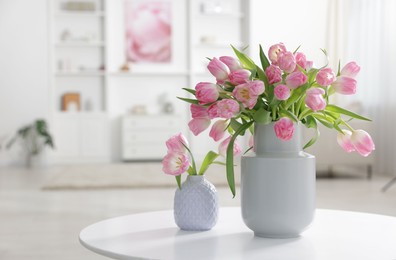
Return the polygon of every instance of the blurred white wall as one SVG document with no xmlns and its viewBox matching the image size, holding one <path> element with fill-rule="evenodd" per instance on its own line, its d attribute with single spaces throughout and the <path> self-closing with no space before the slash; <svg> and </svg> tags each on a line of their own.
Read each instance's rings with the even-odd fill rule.
<svg viewBox="0 0 396 260">
<path fill-rule="evenodd" d="M 22 0 L 11 0 L 13 1 L 0 0 L 0 142 L 7 135 L 14 133 L 20 127 L 31 122 L 37 118 L 49 118 L 48 54 L 48 41 L 47 0 L 41 0 L 30 1 Z M 9 154 L 0 150 L 0 165 L 5 163 L 11 159 Z"/>
</svg>

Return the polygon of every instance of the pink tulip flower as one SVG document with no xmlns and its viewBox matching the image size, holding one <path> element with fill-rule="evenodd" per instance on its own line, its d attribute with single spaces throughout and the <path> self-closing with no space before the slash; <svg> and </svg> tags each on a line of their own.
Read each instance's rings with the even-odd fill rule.
<svg viewBox="0 0 396 260">
<path fill-rule="evenodd" d="M 305 54 L 300 52 L 298 52 L 295 54 L 295 58 L 296 62 L 301 68 L 306 69 L 307 62 Z M 297 66 L 296 69 L 298 69 Z"/>
<path fill-rule="evenodd" d="M 218 84 L 223 84 L 225 80 L 227 80 L 230 72 L 228 67 L 222 62 L 216 58 L 214 57 L 209 63 L 207 67 L 210 72 L 216 79 Z"/>
<path fill-rule="evenodd" d="M 357 62 L 349 62 L 343 67 L 340 73 L 343 76 L 347 76 L 353 78 L 359 73 L 360 69 L 360 67 L 355 63 Z"/>
<path fill-rule="evenodd" d="M 280 68 L 282 70 L 288 73 L 290 73 L 294 71 L 296 67 L 296 61 L 294 56 L 292 52 L 280 52 L 278 56 L 278 65 Z"/>
<path fill-rule="evenodd" d="M 181 153 L 185 153 L 186 151 L 185 145 L 187 148 L 188 146 L 188 142 L 186 138 L 182 133 L 178 133 L 170 138 L 166 141 L 166 145 L 168 149 L 168 153 L 170 152 Z"/>
<path fill-rule="evenodd" d="M 183 153 L 169 152 L 163 159 L 162 163 L 163 167 L 162 169 L 165 174 L 167 174 L 175 176 L 181 175 L 182 173 L 186 172 L 190 165 L 189 159 L 187 155 Z"/>
<path fill-rule="evenodd" d="M 325 87 L 330 85 L 336 80 L 336 76 L 332 69 L 330 68 L 324 68 L 319 71 L 316 76 L 316 82 L 320 85 Z"/>
<path fill-rule="evenodd" d="M 233 57 L 229 56 L 222 56 L 218 59 L 222 62 L 228 67 L 231 72 L 241 69 L 242 69 L 242 67 L 239 61 Z"/>
<path fill-rule="evenodd" d="M 207 129 L 210 125 L 211 124 L 211 120 L 208 118 L 193 118 L 188 124 L 190 131 L 196 136 Z"/>
<path fill-rule="evenodd" d="M 307 72 L 313 67 L 313 61 L 306 61 L 306 67 L 305 68 Z"/>
<path fill-rule="evenodd" d="M 243 105 L 248 108 L 251 109 L 256 105 L 259 94 L 260 96 L 264 91 L 264 84 L 262 81 L 256 80 L 257 81 L 252 81 L 247 83 L 236 86 L 233 91 L 233 94 L 238 101 L 242 102 Z"/>
<path fill-rule="evenodd" d="M 206 107 L 195 104 L 191 104 L 190 107 L 191 114 L 192 118 L 209 118 L 208 112 L 208 108 Z"/>
<path fill-rule="evenodd" d="M 218 121 L 214 123 L 210 131 L 209 136 L 213 138 L 213 140 L 217 142 L 218 141 L 223 138 L 228 125 L 228 121 L 226 120 L 218 120 Z"/>
<path fill-rule="evenodd" d="M 344 150 L 349 153 L 355 151 L 355 149 L 351 141 L 351 138 L 352 132 L 348 130 L 343 130 L 343 133 L 345 134 L 339 133 L 337 135 L 337 142 L 342 148 Z"/>
<path fill-rule="evenodd" d="M 292 89 L 295 89 L 302 85 L 304 85 L 307 81 L 307 76 L 303 73 L 300 71 L 295 71 L 287 76 L 285 81 L 287 86 Z"/>
<path fill-rule="evenodd" d="M 375 150 L 375 145 L 371 137 L 366 131 L 362 130 L 359 129 L 352 132 L 351 139 L 352 144 L 358 153 L 363 156 L 366 157 L 374 150 Z"/>
<path fill-rule="evenodd" d="M 284 117 L 274 123 L 274 129 L 276 136 L 280 139 L 285 141 L 289 141 L 293 136 L 294 132 L 294 125 L 292 120 L 286 117 Z"/>
<path fill-rule="evenodd" d="M 286 85 L 280 84 L 274 88 L 274 93 L 275 97 L 279 100 L 287 100 L 290 96 L 290 89 Z"/>
<path fill-rule="evenodd" d="M 356 87 L 357 81 L 354 79 L 350 77 L 346 76 L 339 76 L 336 81 L 332 84 L 332 86 L 336 92 L 342 94 L 347 95 L 351 95 L 356 93 Z"/>
<path fill-rule="evenodd" d="M 232 84 L 237 85 L 245 83 L 248 81 L 251 74 L 252 73 L 248 70 L 244 69 L 241 69 L 233 71 L 229 74 L 229 80 Z"/>
<path fill-rule="evenodd" d="M 220 143 L 219 148 L 219 155 L 226 157 L 228 145 L 229 145 L 231 138 L 231 136 L 230 136 Z M 233 156 L 239 156 L 242 152 L 242 150 L 239 145 L 237 141 L 238 140 L 235 140 L 233 148 Z"/>
<path fill-rule="evenodd" d="M 323 96 L 325 93 L 325 91 L 323 89 L 319 88 L 312 88 L 306 91 L 306 95 L 305 102 L 309 108 L 315 112 L 319 110 L 323 110 L 326 106 L 326 102 L 323 97 Z"/>
<path fill-rule="evenodd" d="M 286 48 L 283 43 L 280 43 L 273 45 L 269 48 L 268 55 L 269 58 L 272 64 L 277 65 L 278 63 L 278 55 L 283 52 L 285 52 L 287 51 Z"/>
<path fill-rule="evenodd" d="M 239 113 L 240 109 L 239 103 L 236 101 L 232 99 L 223 99 L 211 105 L 208 110 L 209 118 L 211 119 L 216 118 L 220 118 L 229 119 L 233 117 Z"/>
<path fill-rule="evenodd" d="M 201 82 L 197 84 L 195 88 L 196 90 L 196 97 L 200 103 L 201 104 L 206 104 L 214 102 L 218 99 L 219 95 L 218 88 L 217 90 L 217 85 L 212 83 L 206 82 Z"/>
<path fill-rule="evenodd" d="M 282 72 L 280 68 L 279 67 L 272 64 L 266 68 L 265 73 L 269 81 L 269 84 L 272 84 L 277 83 L 282 81 Z"/>
</svg>

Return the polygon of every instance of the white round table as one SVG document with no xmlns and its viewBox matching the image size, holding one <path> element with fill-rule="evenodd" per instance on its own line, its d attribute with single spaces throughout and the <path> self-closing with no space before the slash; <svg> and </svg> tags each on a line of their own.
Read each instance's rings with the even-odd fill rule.
<svg viewBox="0 0 396 260">
<path fill-rule="evenodd" d="M 396 260 L 396 217 L 355 212 L 318 209 L 313 224 L 299 238 L 289 239 L 270 239 L 254 237 L 253 233 L 244 224 L 241 218 L 240 208 L 221 208 L 218 223 L 212 230 L 204 232 L 192 232 L 182 231 L 174 224 L 173 211 L 160 211 L 137 214 L 114 218 L 96 223 L 83 229 L 80 234 L 80 242 L 87 248 L 99 254 L 116 259 L 198 259 L 202 260 L 215 259 L 265 259 L 278 260 L 282 259 L 307 260 L 315 259 L 326 260 L 356 260 L 374 260 L 379 259 Z"/>
</svg>

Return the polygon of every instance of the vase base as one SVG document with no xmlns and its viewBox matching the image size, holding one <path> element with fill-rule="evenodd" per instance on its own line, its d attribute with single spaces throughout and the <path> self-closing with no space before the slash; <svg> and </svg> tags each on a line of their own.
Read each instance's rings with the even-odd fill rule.
<svg viewBox="0 0 396 260">
<path fill-rule="evenodd" d="M 300 234 L 276 234 L 262 233 L 254 232 L 254 236 L 263 238 L 278 239 L 289 239 L 296 238 L 300 237 Z"/>
</svg>

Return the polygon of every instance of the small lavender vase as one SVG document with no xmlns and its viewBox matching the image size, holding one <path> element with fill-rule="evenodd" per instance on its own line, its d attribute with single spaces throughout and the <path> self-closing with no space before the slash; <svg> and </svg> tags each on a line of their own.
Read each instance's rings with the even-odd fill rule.
<svg viewBox="0 0 396 260">
<path fill-rule="evenodd" d="M 217 192 L 213 184 L 206 180 L 203 175 L 188 175 L 186 181 L 182 184 L 181 189 L 177 188 L 174 199 L 174 216 L 175 222 L 180 229 L 188 231 L 202 231 L 209 230 L 217 223 L 218 217 L 218 199 Z"/>
</svg>

